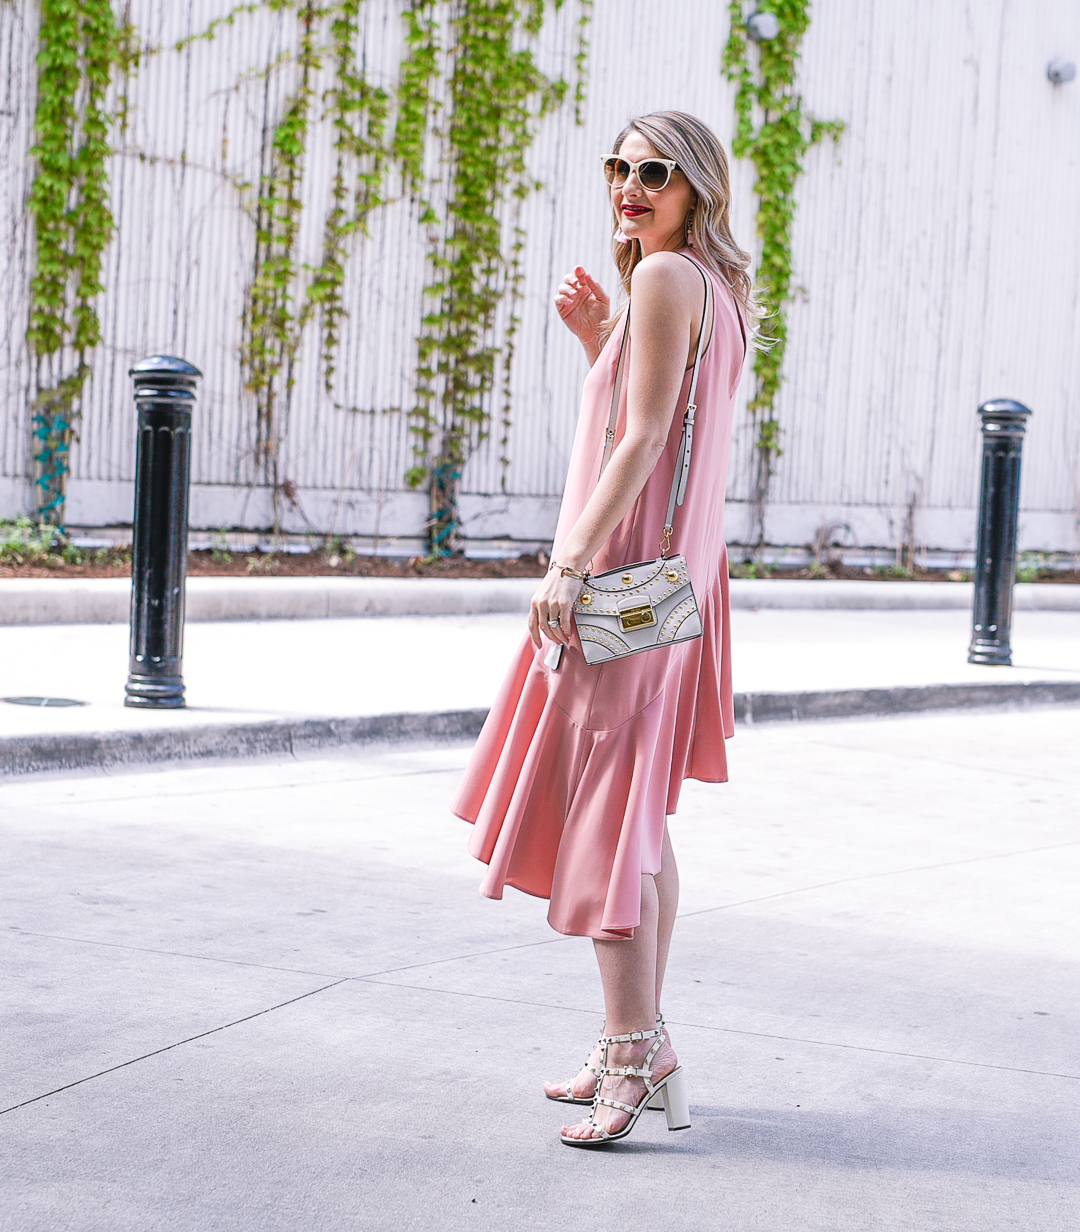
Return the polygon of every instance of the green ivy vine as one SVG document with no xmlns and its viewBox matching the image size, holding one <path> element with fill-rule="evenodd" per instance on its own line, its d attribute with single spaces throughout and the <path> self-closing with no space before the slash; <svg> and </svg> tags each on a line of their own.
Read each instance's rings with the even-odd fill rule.
<svg viewBox="0 0 1080 1232">
<path fill-rule="evenodd" d="M 510 428 L 509 395 L 522 275 L 519 206 L 535 185 L 526 172 L 525 159 L 538 119 L 564 100 L 569 88 L 564 81 L 549 79 L 537 68 L 531 46 L 543 23 L 549 0 L 404 0 L 405 50 L 394 95 L 367 82 L 356 61 L 362 0 L 266 0 L 274 9 L 295 9 L 301 26 L 299 49 L 291 58 L 299 79 L 269 140 L 270 158 L 255 195 L 256 239 L 255 270 L 245 310 L 244 362 L 259 421 L 258 453 L 275 495 L 275 523 L 279 517 L 277 493 L 289 484 L 277 474 L 279 402 L 287 402 L 295 380 L 294 365 L 305 326 L 316 309 L 321 312 L 323 381 L 331 392 L 341 317 L 346 313 L 342 296 L 350 237 L 366 233 L 369 213 L 389 200 L 390 170 L 396 167 L 403 189 L 417 201 L 418 224 L 428 231 L 429 271 L 417 345 L 416 389 L 410 416 L 414 458 L 405 478 L 412 487 L 427 485 L 431 497 L 427 536 L 431 555 L 460 550 L 458 489 L 465 461 L 490 431 L 491 403 L 500 402 L 504 469 Z M 296 252 L 302 206 L 303 161 L 314 108 L 313 77 L 329 55 L 336 79 L 325 95 L 326 115 L 334 126 L 336 162 L 319 266 L 300 268 Z M 431 203 L 440 185 L 429 183 L 424 166 L 433 132 L 442 150 L 436 175 L 449 187 L 442 220 Z M 580 0 L 577 103 L 583 99 L 590 0 Z M 254 7 L 244 3 L 196 37 L 213 38 L 217 26 Z M 447 63 L 446 102 L 436 97 L 442 63 Z M 500 345 L 496 338 L 497 315 L 506 302 Z"/>
<path fill-rule="evenodd" d="M 762 243 L 757 283 L 773 345 L 756 353 L 754 364 L 756 390 L 748 408 L 757 420 L 757 466 L 755 494 L 759 539 L 764 538 L 764 506 L 780 445 L 781 429 L 775 412 L 787 342 L 787 306 L 790 302 L 793 266 L 792 229 L 795 211 L 794 193 L 806 152 L 826 136 L 837 142 L 845 128 L 841 121 L 821 121 L 805 112 L 795 84 L 801 41 L 809 25 L 809 0 L 759 0 L 756 11 L 775 14 L 780 27 L 777 37 L 757 44 L 756 74 L 752 65 L 741 0 L 729 0 L 730 34 L 722 56 L 725 74 L 737 87 L 735 103 L 737 120 L 733 154 L 750 159 L 756 171 L 757 231 Z M 755 114 L 761 118 L 755 129 Z"/>
<path fill-rule="evenodd" d="M 257 416 L 256 463 L 274 493 L 275 527 L 279 526 L 281 498 L 293 500 L 293 484 L 280 474 L 278 454 L 305 327 L 319 315 L 324 385 L 331 391 L 342 318 L 345 271 L 353 236 L 366 234 L 371 211 L 390 200 L 391 170 L 418 204 L 417 220 L 428 236 L 429 270 L 419 331 L 415 400 L 410 417 L 415 457 L 405 479 L 414 487 L 427 483 L 431 492 L 430 551 L 442 555 L 461 547 L 457 498 L 462 469 L 473 449 L 489 435 L 493 401 L 501 404 L 504 465 L 509 431 L 509 393 L 521 281 L 520 204 L 535 187 L 524 163 L 539 118 L 566 100 L 568 84 L 542 74 L 531 50 L 549 7 L 560 8 L 564 0 L 402 0 L 406 50 L 393 91 L 370 83 L 357 59 L 363 0 L 247 0 L 175 44 L 178 52 L 261 8 L 296 16 L 298 45 L 260 72 L 291 71 L 296 76 L 267 135 L 258 183 L 239 186 L 255 226 L 254 268 L 245 298 L 241 360 Z M 89 370 L 84 358 L 101 336 L 94 303 L 101 290 L 101 257 L 113 230 L 105 168 L 110 123 L 125 116 L 123 98 L 110 116 L 104 96 L 117 65 L 126 73 L 138 59 L 130 26 L 115 21 L 110 0 L 43 0 L 35 158 L 39 169 L 30 198 L 38 236 L 29 340 L 39 358 L 68 347 L 77 355 L 76 371 L 39 395 L 35 425 L 40 467 L 53 502 L 42 500 L 42 511 L 60 508 L 72 413 Z M 333 125 L 335 158 L 319 265 L 302 265 L 298 253 L 308 141 L 320 118 Z M 574 102 L 579 121 L 584 98 L 591 0 L 580 0 Z M 435 184 L 426 179 L 431 136 L 441 149 Z M 333 67 L 333 83 L 319 98 L 317 77 L 327 62 Z M 431 205 L 448 188 L 443 218 Z"/>
<path fill-rule="evenodd" d="M 475 0 L 457 5 L 449 20 L 448 116 L 445 123 L 449 192 L 444 238 L 428 255 L 432 275 L 425 292 L 433 306 L 424 315 L 418 345 L 416 401 L 412 416 L 415 463 L 406 477 L 413 487 L 428 480 L 431 506 L 428 534 L 431 555 L 445 555 L 461 550 L 457 490 L 469 453 L 489 434 L 490 402 L 499 358 L 502 362 L 504 409 L 508 393 L 521 280 L 520 257 L 524 237 L 517 218 L 521 201 L 537 186 L 527 173 L 525 159 L 539 118 L 561 103 L 569 91 L 566 81 L 549 79 L 538 68 L 528 41 L 539 33 L 545 16 L 545 0 Z M 496 313 L 504 298 L 510 299 L 504 347 L 495 342 Z M 499 207 L 510 205 L 508 252 L 504 250 L 504 224 Z M 504 457 L 508 423 L 503 419 Z"/>
<path fill-rule="evenodd" d="M 87 357 L 102 337 L 95 303 L 102 290 L 102 256 L 115 228 L 109 205 L 106 161 L 111 151 L 107 139 L 116 115 L 108 109 L 107 92 L 116 67 L 126 72 L 135 57 L 129 24 L 116 21 L 110 0 L 41 0 L 36 102 L 30 155 L 35 166 L 27 205 L 34 224 L 34 270 L 30 285 L 30 313 L 27 340 L 35 360 L 36 388 L 31 426 L 38 518 L 62 527 L 69 453 L 80 397 L 90 370 Z M 73 370 L 60 378 L 55 373 L 66 357 L 72 357 Z M 44 361 L 56 356 L 47 377 Z"/>
</svg>

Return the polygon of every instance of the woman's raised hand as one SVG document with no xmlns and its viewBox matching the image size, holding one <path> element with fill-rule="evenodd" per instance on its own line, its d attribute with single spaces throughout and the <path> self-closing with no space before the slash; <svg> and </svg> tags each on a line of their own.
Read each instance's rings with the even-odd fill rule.
<svg viewBox="0 0 1080 1232">
<path fill-rule="evenodd" d="M 581 266 L 577 266 L 560 284 L 555 299 L 555 305 L 564 323 L 586 347 L 595 347 L 600 325 L 609 317 L 610 305 L 608 297 L 602 288 Z"/>
</svg>

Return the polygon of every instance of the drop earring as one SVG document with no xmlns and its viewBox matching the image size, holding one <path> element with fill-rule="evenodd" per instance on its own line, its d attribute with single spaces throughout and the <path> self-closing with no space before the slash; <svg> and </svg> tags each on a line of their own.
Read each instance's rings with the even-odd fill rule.
<svg viewBox="0 0 1080 1232">
<path fill-rule="evenodd" d="M 685 226 L 685 245 L 689 247 L 693 247 L 694 239 L 693 221 L 694 219 L 694 209 L 692 206 L 686 217 Z"/>
</svg>

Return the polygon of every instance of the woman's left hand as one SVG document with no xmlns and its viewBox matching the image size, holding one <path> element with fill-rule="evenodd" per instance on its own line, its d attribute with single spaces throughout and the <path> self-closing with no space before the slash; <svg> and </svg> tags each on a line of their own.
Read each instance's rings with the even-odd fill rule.
<svg viewBox="0 0 1080 1232">
<path fill-rule="evenodd" d="M 542 646 L 541 635 L 564 645 L 569 644 L 571 633 L 572 607 L 583 589 L 582 581 L 572 577 L 563 577 L 557 568 L 552 568 L 548 573 L 532 598 L 528 622 L 529 631 L 533 642 L 538 648 Z"/>
</svg>

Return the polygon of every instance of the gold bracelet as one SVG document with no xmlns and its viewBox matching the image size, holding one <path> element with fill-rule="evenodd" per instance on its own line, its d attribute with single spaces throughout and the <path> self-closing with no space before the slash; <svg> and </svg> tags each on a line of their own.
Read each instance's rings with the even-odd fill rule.
<svg viewBox="0 0 1080 1232">
<path fill-rule="evenodd" d="M 573 567 L 559 565 L 556 561 L 552 560 L 549 566 L 549 570 L 556 568 L 560 570 L 561 576 L 575 578 L 573 579 L 584 581 L 588 579 L 589 573 L 588 569 L 581 571 L 571 568 Z"/>
</svg>

